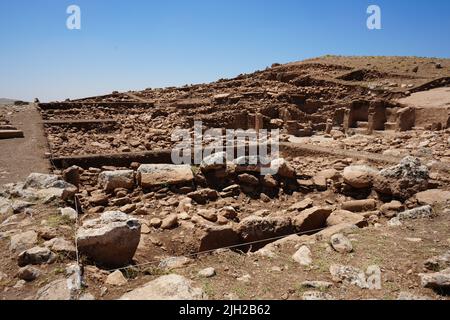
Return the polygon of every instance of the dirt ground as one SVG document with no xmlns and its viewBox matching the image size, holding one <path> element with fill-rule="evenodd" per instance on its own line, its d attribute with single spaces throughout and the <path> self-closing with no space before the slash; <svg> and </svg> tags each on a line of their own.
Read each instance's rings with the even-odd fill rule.
<svg viewBox="0 0 450 320">
<path fill-rule="evenodd" d="M 22 180 L 27 177 L 30 173 L 35 172 L 47 173 L 49 170 L 49 161 L 44 158 L 47 151 L 47 142 L 43 130 L 41 117 L 35 106 L 22 106 L 0 105 L 0 112 L 10 120 L 11 124 L 24 132 L 24 138 L 0 140 L 0 184 L 15 182 Z"/>
</svg>

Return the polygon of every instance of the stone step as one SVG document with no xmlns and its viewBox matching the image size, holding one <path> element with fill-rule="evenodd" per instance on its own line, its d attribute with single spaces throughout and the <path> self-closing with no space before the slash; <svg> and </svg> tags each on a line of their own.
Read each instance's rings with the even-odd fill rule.
<svg viewBox="0 0 450 320">
<path fill-rule="evenodd" d="M 397 123 L 395 122 L 386 122 L 385 125 L 385 130 L 394 130 L 394 132 L 397 128 Z"/>
<path fill-rule="evenodd" d="M 369 125 L 367 121 L 357 121 L 357 128 L 368 128 Z"/>
<path fill-rule="evenodd" d="M 17 130 L 0 130 L 0 139 L 8 139 L 19 138 L 23 138 L 24 136 L 23 131 Z"/>
</svg>

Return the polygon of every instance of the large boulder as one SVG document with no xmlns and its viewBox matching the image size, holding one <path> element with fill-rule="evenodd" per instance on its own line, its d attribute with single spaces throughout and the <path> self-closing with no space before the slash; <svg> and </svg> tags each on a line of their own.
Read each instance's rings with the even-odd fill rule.
<svg viewBox="0 0 450 320">
<path fill-rule="evenodd" d="M 287 217 L 265 217 L 251 216 L 242 220 L 237 227 L 237 231 L 244 243 L 246 243 L 263 240 L 270 239 L 276 237 L 284 236 L 292 233 L 292 228 L 291 219 Z"/>
<path fill-rule="evenodd" d="M 190 165 L 185 165 L 159 164 L 143 164 L 138 169 L 138 181 L 139 185 L 143 188 L 151 188 L 166 185 L 174 185 L 191 183 L 194 179 L 194 176 Z"/>
<path fill-rule="evenodd" d="M 102 214 L 101 218 L 86 221 L 77 233 L 77 239 L 78 247 L 80 252 L 99 264 L 111 267 L 121 267 L 125 266 L 131 262 L 140 241 L 141 226 L 138 220 L 123 213 L 118 211 L 110 211 Z"/>
<path fill-rule="evenodd" d="M 335 226 L 343 224 L 350 224 L 355 225 L 361 228 L 367 226 L 368 224 L 363 215 L 349 211 L 343 210 L 335 210 L 337 211 L 333 211 L 326 221 L 327 226 Z"/>
<path fill-rule="evenodd" d="M 296 232 L 303 232 L 316 231 L 326 226 L 326 222 L 328 218 L 332 212 L 332 208 L 327 207 L 321 208 L 323 207 L 313 207 L 303 211 L 297 215 L 292 219 L 292 224 Z"/>
<path fill-rule="evenodd" d="M 398 165 L 380 171 L 374 178 L 374 189 L 381 194 L 383 194 L 405 200 L 417 193 L 428 189 L 429 172 L 427 167 L 422 165 L 419 159 L 409 156 L 401 161 Z"/>
<path fill-rule="evenodd" d="M 419 275 L 421 279 L 422 286 L 436 290 L 436 291 L 447 292 L 450 290 L 450 268 L 438 272 L 427 274 L 419 274 Z"/>
<path fill-rule="evenodd" d="M 108 191 L 112 191 L 119 188 L 129 189 L 133 189 L 135 181 L 135 176 L 133 170 L 118 170 L 114 171 L 107 171 L 101 172 L 98 178 L 98 183 L 104 190 Z"/>
<path fill-rule="evenodd" d="M 77 187 L 63 180 L 59 176 L 47 174 L 35 173 L 31 173 L 27 178 L 23 186 L 23 190 L 37 190 L 36 196 L 39 198 L 57 197 L 66 200 L 72 199 L 78 190 Z"/>
<path fill-rule="evenodd" d="M 208 298 L 201 288 L 194 287 L 192 282 L 186 278 L 182 276 L 174 274 L 171 274 L 160 277 L 155 280 L 151 281 L 139 288 L 133 290 L 123 295 L 119 300 L 201 300 Z"/>
<path fill-rule="evenodd" d="M 349 166 L 344 169 L 343 174 L 344 182 L 354 188 L 359 189 L 369 188 L 372 187 L 373 180 L 375 175 L 378 174 L 378 170 L 368 166 L 364 165 L 355 165 L 353 166 Z"/>
<path fill-rule="evenodd" d="M 36 189 L 40 189 L 47 188 L 54 183 L 61 179 L 56 175 L 45 174 L 37 173 L 31 173 L 27 178 L 24 185 L 24 189 L 31 188 Z"/>
</svg>

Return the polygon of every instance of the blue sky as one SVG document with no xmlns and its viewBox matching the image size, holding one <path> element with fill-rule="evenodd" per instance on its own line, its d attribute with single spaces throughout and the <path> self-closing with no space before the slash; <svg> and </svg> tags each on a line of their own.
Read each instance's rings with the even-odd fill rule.
<svg viewBox="0 0 450 320">
<path fill-rule="evenodd" d="M 0 96 L 30 100 L 37 97 L 45 101 L 109 93 L 114 90 L 120 91 L 208 82 L 262 69 L 276 62 L 284 63 L 327 54 L 356 55 L 404 55 L 450 57 L 450 1 L 446 0 L 206 0 L 18 0 L 11 1 L 2 0 L 0 4 Z M 382 12 L 382 30 L 369 31 L 366 27 L 366 9 L 371 4 L 380 5 Z M 67 7 L 73 3 L 81 7 L 82 30 L 71 30 L 66 29 Z"/>
</svg>

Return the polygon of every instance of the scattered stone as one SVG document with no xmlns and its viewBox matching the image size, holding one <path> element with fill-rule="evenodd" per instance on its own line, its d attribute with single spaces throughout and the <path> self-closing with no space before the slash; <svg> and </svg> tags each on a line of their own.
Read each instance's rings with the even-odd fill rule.
<svg viewBox="0 0 450 320">
<path fill-rule="evenodd" d="M 340 233 L 333 235 L 330 240 L 330 243 L 334 250 L 335 250 L 340 253 L 349 253 L 353 251 L 353 247 L 351 241 L 341 233 Z"/>
<path fill-rule="evenodd" d="M 166 270 L 170 270 L 182 268 L 186 266 L 193 261 L 190 259 L 186 257 L 170 257 L 164 259 L 160 262 L 158 268 Z"/>
<path fill-rule="evenodd" d="M 210 267 L 211 268 L 206 268 L 198 272 L 198 276 L 199 276 L 203 278 L 210 278 L 216 275 L 216 272 L 214 268 Z"/>
<path fill-rule="evenodd" d="M 255 176 L 245 173 L 238 176 L 238 179 L 240 183 L 251 186 L 255 186 L 259 185 L 259 180 Z"/>
<path fill-rule="evenodd" d="M 50 249 L 54 252 L 60 254 L 62 254 L 70 258 L 76 258 L 76 249 L 74 244 L 62 238 L 54 238 L 44 243 L 44 246 Z"/>
<path fill-rule="evenodd" d="M 117 270 L 110 274 L 109 274 L 107 278 L 106 279 L 105 284 L 115 286 L 122 286 L 128 283 L 127 279 L 123 276 L 123 273 L 119 270 Z"/>
<path fill-rule="evenodd" d="M 40 270 L 34 267 L 30 266 L 26 266 L 21 268 L 20 268 L 17 274 L 17 276 L 18 278 L 26 281 L 29 282 L 33 281 L 39 277 L 41 273 Z"/>
<path fill-rule="evenodd" d="M 292 227 L 290 218 L 286 217 L 265 217 L 249 216 L 241 221 L 237 227 L 237 231 L 244 243 L 245 243 L 263 240 L 290 234 L 292 231 Z"/>
<path fill-rule="evenodd" d="M 431 190 L 424 191 L 416 194 L 415 196 L 417 200 L 420 205 L 429 205 L 433 206 L 438 204 L 443 205 L 444 205 L 450 201 L 450 191 L 445 191 L 437 189 L 429 189 Z"/>
<path fill-rule="evenodd" d="M 301 246 L 298 251 L 292 256 L 293 260 L 303 266 L 310 266 L 312 263 L 311 253 L 310 249 L 306 246 Z"/>
<path fill-rule="evenodd" d="M 282 158 L 278 158 L 271 161 L 270 165 L 272 170 L 275 170 L 280 177 L 287 178 L 294 178 L 296 177 L 296 173 L 294 169 L 292 167 L 286 160 Z"/>
<path fill-rule="evenodd" d="M 292 219 L 292 224 L 297 232 L 306 232 L 320 229 L 326 227 L 326 222 L 333 210 L 330 208 L 313 207 L 303 211 Z"/>
<path fill-rule="evenodd" d="M 394 200 L 389 203 L 383 204 L 380 209 L 381 212 L 385 217 L 390 218 L 391 218 L 397 215 L 400 211 L 404 210 L 404 207 L 402 203 Z"/>
<path fill-rule="evenodd" d="M 355 225 L 360 228 L 366 227 L 368 224 L 364 216 L 360 214 L 352 212 L 345 210 L 335 210 L 337 211 L 333 211 L 331 215 L 327 218 L 326 223 L 327 226 L 334 226 L 344 224 L 350 224 Z"/>
<path fill-rule="evenodd" d="M 18 255 L 18 266 L 23 267 L 29 265 L 49 264 L 54 262 L 56 259 L 56 255 L 47 248 L 43 247 L 35 247 L 22 252 Z"/>
<path fill-rule="evenodd" d="M 205 204 L 209 201 L 214 201 L 218 199 L 219 195 L 217 191 L 212 189 L 206 188 L 204 189 L 198 190 L 187 194 L 187 196 L 199 204 Z"/>
<path fill-rule="evenodd" d="M 68 279 L 60 279 L 52 282 L 42 288 L 37 292 L 36 296 L 36 300 L 56 300 L 63 301 L 72 300 L 74 297 L 74 293 L 68 286 Z"/>
<path fill-rule="evenodd" d="M 419 274 L 421 281 L 422 286 L 426 288 L 430 288 L 435 290 L 438 291 L 446 291 L 450 289 L 450 268 L 449 268 L 439 272 L 438 272 L 427 274 Z"/>
<path fill-rule="evenodd" d="M 342 210 L 344 210 L 354 212 L 364 212 L 371 211 L 375 210 L 377 206 L 377 202 L 375 200 L 371 199 L 367 199 L 363 200 L 356 200 L 344 202 L 342 205 Z"/>
<path fill-rule="evenodd" d="M 309 198 L 305 198 L 305 199 L 292 205 L 288 210 L 291 211 L 302 211 L 313 206 L 313 200 Z"/>
<path fill-rule="evenodd" d="M 178 219 L 177 215 L 173 214 L 174 215 L 169 215 L 169 216 L 163 219 L 160 228 L 163 229 L 173 229 L 177 227 L 178 225 Z"/>
<path fill-rule="evenodd" d="M 446 268 L 450 267 L 450 250 L 441 255 L 433 257 L 427 260 L 426 260 L 424 264 L 426 269 L 432 271 L 439 271 Z"/>
<path fill-rule="evenodd" d="M 392 219 L 388 221 L 388 226 L 393 227 L 397 227 L 402 226 L 402 223 L 398 217 L 396 217 L 392 218 Z"/>
<path fill-rule="evenodd" d="M 138 220 L 118 211 L 104 212 L 101 217 L 102 218 L 85 221 L 77 233 L 77 241 L 80 252 L 99 264 L 114 267 L 122 267 L 130 263 L 140 242 L 141 228 L 140 224 Z"/>
<path fill-rule="evenodd" d="M 134 170 L 117 170 L 115 171 L 105 171 L 101 173 L 98 178 L 98 183 L 104 190 L 109 191 L 113 191 L 118 188 L 131 189 L 134 187 Z"/>
<path fill-rule="evenodd" d="M 37 243 L 38 238 L 38 234 L 34 231 L 29 231 L 11 236 L 9 249 L 12 251 L 22 251 L 32 247 Z"/>
<path fill-rule="evenodd" d="M 149 282 L 142 287 L 133 290 L 123 295 L 119 300 L 200 300 L 208 298 L 202 289 L 193 287 L 193 285 L 191 281 L 179 275 L 172 274 L 170 275 L 163 276 L 155 280 Z"/>
<path fill-rule="evenodd" d="M 373 180 L 375 175 L 378 174 L 378 170 L 368 166 L 362 165 L 355 166 L 350 166 L 345 168 L 343 174 L 344 182 L 356 189 L 363 189 L 372 187 Z"/>
<path fill-rule="evenodd" d="M 324 281 L 305 281 L 300 284 L 302 288 L 312 288 L 322 290 L 328 289 L 332 287 L 333 285 L 333 283 Z"/>
<path fill-rule="evenodd" d="M 368 288 L 365 273 L 359 269 L 355 268 L 351 266 L 347 266 L 334 264 L 330 266 L 330 272 L 332 276 L 333 281 L 338 282 L 343 282 L 358 286 L 363 289 Z"/>
<path fill-rule="evenodd" d="M 333 300 L 332 296 L 326 293 L 318 291 L 308 291 L 303 293 L 302 298 L 304 300 L 309 301 L 328 300 Z"/>
<path fill-rule="evenodd" d="M 198 215 L 211 222 L 217 222 L 218 218 L 217 214 L 216 214 L 214 209 L 200 209 L 202 210 L 198 210 L 197 213 Z"/>
<path fill-rule="evenodd" d="M 407 301 L 416 300 L 431 300 L 429 297 L 416 295 L 412 294 L 408 292 L 400 292 L 398 295 L 397 300 L 403 300 Z"/>
<path fill-rule="evenodd" d="M 78 217 L 78 215 L 77 211 L 72 208 L 68 207 L 64 208 L 60 208 L 60 213 L 62 216 L 67 218 L 71 220 L 72 221 L 76 221 Z"/>
<path fill-rule="evenodd" d="M 204 158 L 200 166 L 201 171 L 205 173 L 218 170 L 225 169 L 227 165 L 227 153 L 225 152 L 218 152 Z"/>
<path fill-rule="evenodd" d="M 92 195 L 88 200 L 89 203 L 94 206 L 107 206 L 109 201 L 109 199 L 107 195 L 103 193 L 96 193 Z"/>
<path fill-rule="evenodd" d="M 398 217 L 400 221 L 402 220 L 413 219 L 430 218 L 434 216 L 434 214 L 433 210 L 431 206 L 427 205 L 428 206 L 424 206 L 405 211 L 398 214 Z"/>
<path fill-rule="evenodd" d="M 220 214 L 224 217 L 231 220 L 235 219 L 237 217 L 237 213 L 235 209 L 231 206 L 225 206 L 227 207 L 223 207 L 220 211 Z"/>
<path fill-rule="evenodd" d="M 162 220 L 158 218 L 154 218 L 150 220 L 150 226 L 154 227 L 155 228 L 159 228 L 161 226 L 162 222 Z"/>
</svg>

